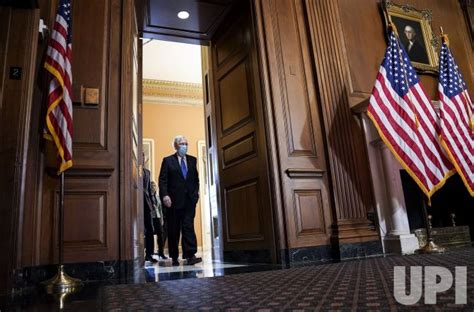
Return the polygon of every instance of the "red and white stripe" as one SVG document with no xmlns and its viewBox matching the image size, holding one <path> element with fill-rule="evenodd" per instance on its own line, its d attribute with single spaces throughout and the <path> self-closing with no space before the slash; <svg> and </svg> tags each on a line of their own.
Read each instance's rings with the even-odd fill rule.
<svg viewBox="0 0 474 312">
<path fill-rule="evenodd" d="M 473 109 L 473 104 L 466 91 L 450 98 L 447 96 L 441 83 L 438 89 L 441 103 L 440 112 L 443 145 L 448 153 L 457 170 L 468 190 L 471 196 L 474 196 L 474 133 L 471 127 L 471 113 Z"/>
<path fill-rule="evenodd" d="M 411 87 L 409 92 L 404 97 L 400 97 L 395 91 L 386 75 L 385 68 L 381 65 L 369 104 L 368 114 L 377 128 L 382 138 L 402 165 L 417 183 L 424 193 L 429 197 L 444 184 L 445 180 L 452 174 L 453 167 L 441 148 L 439 140 L 440 128 L 436 121 L 437 117 L 435 110 L 422 86 L 418 83 Z"/>
<path fill-rule="evenodd" d="M 71 96 L 72 92 L 72 78 L 71 67 L 72 45 L 67 43 L 69 27 L 67 21 L 59 14 L 57 14 L 49 44 L 47 51 L 45 66 L 48 71 L 52 74 L 52 78 L 50 82 L 48 96 L 48 110 L 46 118 L 47 132 L 56 144 L 61 162 L 59 172 L 62 172 L 72 166 L 73 109 Z"/>
</svg>

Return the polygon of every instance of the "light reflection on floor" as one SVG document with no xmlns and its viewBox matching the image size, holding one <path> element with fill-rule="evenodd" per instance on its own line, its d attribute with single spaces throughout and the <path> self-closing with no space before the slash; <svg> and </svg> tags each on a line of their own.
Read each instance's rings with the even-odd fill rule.
<svg viewBox="0 0 474 312">
<path fill-rule="evenodd" d="M 158 256 L 152 256 L 160 262 L 154 264 L 147 262 L 145 264 L 145 270 L 147 274 L 147 282 L 156 282 L 163 280 L 186 278 L 198 278 L 207 277 L 224 276 L 224 269 L 242 267 L 248 266 L 244 264 L 225 263 L 220 261 L 213 260 L 211 251 L 205 251 L 196 253 L 196 257 L 202 257 L 203 261 L 200 263 L 193 265 L 185 265 L 185 260 L 179 259 L 181 265 L 177 266 L 172 266 L 172 262 L 171 259 L 163 260 L 159 259 Z"/>
</svg>

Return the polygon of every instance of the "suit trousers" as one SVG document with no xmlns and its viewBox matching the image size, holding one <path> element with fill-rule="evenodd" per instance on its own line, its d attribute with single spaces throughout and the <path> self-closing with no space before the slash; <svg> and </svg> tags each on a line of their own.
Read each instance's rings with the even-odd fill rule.
<svg viewBox="0 0 474 312">
<path fill-rule="evenodd" d="M 178 259 L 179 251 L 178 246 L 181 234 L 182 234 L 181 242 L 182 250 L 182 258 L 184 259 L 193 257 L 197 251 L 197 241 L 194 228 L 195 206 L 190 199 L 186 199 L 186 204 L 184 209 L 180 209 L 166 208 L 167 214 L 168 236 L 168 240 L 169 254 L 172 259 Z"/>
<path fill-rule="evenodd" d="M 145 256 L 147 257 L 151 257 L 154 252 L 154 232 L 153 223 L 151 215 L 149 211 L 145 210 L 144 213 L 144 229 L 145 251 Z"/>
<path fill-rule="evenodd" d="M 163 256 L 164 252 L 164 245 L 166 242 L 167 236 L 167 232 L 166 221 L 163 222 L 163 226 L 161 223 L 161 218 L 153 218 L 153 222 L 154 232 L 157 236 L 158 250 L 158 254 Z"/>
</svg>

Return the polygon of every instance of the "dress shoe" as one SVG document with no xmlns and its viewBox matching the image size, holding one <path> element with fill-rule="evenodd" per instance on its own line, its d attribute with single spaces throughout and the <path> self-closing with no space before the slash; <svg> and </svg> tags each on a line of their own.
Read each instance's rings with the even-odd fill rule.
<svg viewBox="0 0 474 312">
<path fill-rule="evenodd" d="M 179 266 L 180 264 L 178 260 L 177 259 L 173 259 L 172 261 L 172 265 L 175 266 Z"/>
<path fill-rule="evenodd" d="M 187 258 L 187 265 L 192 265 L 202 262 L 202 258 L 200 257 L 196 257 L 194 256 L 190 258 Z"/>
<path fill-rule="evenodd" d="M 151 256 L 146 256 L 145 259 L 145 261 L 148 261 L 153 263 L 157 263 L 159 261 L 155 259 Z"/>
<path fill-rule="evenodd" d="M 167 260 L 169 258 L 167 257 L 162 253 L 157 255 L 163 260 Z"/>
</svg>

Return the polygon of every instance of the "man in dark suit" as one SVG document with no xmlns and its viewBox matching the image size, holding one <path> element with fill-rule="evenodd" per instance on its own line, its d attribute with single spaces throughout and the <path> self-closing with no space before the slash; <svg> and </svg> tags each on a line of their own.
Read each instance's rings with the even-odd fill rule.
<svg viewBox="0 0 474 312">
<path fill-rule="evenodd" d="M 168 224 L 168 240 L 169 254 L 172 259 L 172 265 L 179 265 L 178 258 L 178 245 L 181 234 L 182 257 L 187 260 L 187 264 L 192 265 L 202 261 L 202 259 L 195 257 L 197 250 L 197 241 L 194 226 L 195 209 L 199 196 L 199 181 L 197 169 L 197 161 L 195 157 L 187 155 L 188 141 L 184 136 L 176 136 L 173 142 L 176 153 L 164 158 L 162 162 L 159 179 L 159 191 L 162 202 L 165 207 Z"/>
<path fill-rule="evenodd" d="M 415 29 L 412 26 L 408 25 L 404 28 L 405 39 L 403 42 L 411 62 L 417 62 L 427 64 L 429 64 L 428 56 L 425 49 L 416 33 Z"/>
<path fill-rule="evenodd" d="M 144 194 L 143 202 L 144 212 L 143 210 L 144 218 L 144 229 L 145 251 L 145 260 L 153 263 L 159 262 L 152 257 L 154 250 L 154 235 L 153 218 L 155 211 L 152 201 L 151 177 L 151 173 L 148 169 L 144 168 L 143 177 L 143 196 Z"/>
</svg>

